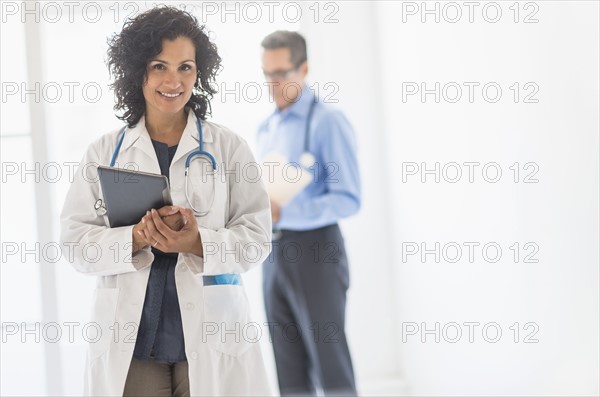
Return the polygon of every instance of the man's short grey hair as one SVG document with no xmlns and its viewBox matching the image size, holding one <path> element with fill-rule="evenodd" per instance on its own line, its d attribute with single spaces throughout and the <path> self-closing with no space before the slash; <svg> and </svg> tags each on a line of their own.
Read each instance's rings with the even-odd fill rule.
<svg viewBox="0 0 600 397">
<path fill-rule="evenodd" d="M 283 48 L 287 48 L 290 49 L 291 57 L 291 61 L 295 68 L 298 68 L 303 62 L 307 61 L 307 52 L 306 41 L 303 36 L 296 32 L 280 30 L 281 31 L 275 31 L 264 38 L 261 44 L 265 50 L 271 50 Z"/>
</svg>

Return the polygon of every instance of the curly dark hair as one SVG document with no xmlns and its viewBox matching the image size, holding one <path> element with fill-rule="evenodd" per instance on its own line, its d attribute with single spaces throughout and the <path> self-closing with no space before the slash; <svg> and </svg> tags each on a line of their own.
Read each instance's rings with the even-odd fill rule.
<svg viewBox="0 0 600 397">
<path fill-rule="evenodd" d="M 211 86 L 221 69 L 221 59 L 218 54 L 216 45 L 210 41 L 204 25 L 200 26 L 196 18 L 188 12 L 169 6 L 160 6 L 147 11 L 125 22 L 123 29 L 119 34 L 115 34 L 107 40 L 109 46 L 107 64 L 109 71 L 116 79 L 110 86 L 114 91 L 117 102 L 113 109 L 124 113 L 116 117 L 127 122 L 129 128 L 134 127 L 145 112 L 146 106 L 142 88 L 147 77 L 146 72 L 148 62 L 161 52 L 163 39 L 174 40 L 179 37 L 188 37 L 194 44 L 197 69 L 197 76 L 192 95 L 186 106 L 190 106 L 199 119 L 205 120 L 207 114 L 211 114 L 210 100 L 217 91 L 215 84 Z"/>
</svg>

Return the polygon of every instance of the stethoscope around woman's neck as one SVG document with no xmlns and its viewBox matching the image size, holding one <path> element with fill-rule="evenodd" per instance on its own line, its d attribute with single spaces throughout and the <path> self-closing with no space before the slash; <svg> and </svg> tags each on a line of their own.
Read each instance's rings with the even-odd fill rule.
<svg viewBox="0 0 600 397">
<path fill-rule="evenodd" d="M 216 185 L 216 175 L 217 165 L 215 157 L 209 152 L 204 150 L 202 120 L 197 116 L 197 123 L 199 139 L 199 145 L 198 150 L 194 151 L 188 155 L 185 162 L 184 181 L 184 190 L 187 202 L 191 209 L 199 216 L 206 216 L 214 204 Z M 207 211 L 201 211 L 193 205 L 188 192 L 188 179 L 190 164 L 195 156 L 203 156 L 209 159 L 211 163 L 213 172 L 212 174 L 213 192 L 211 201 Z M 114 167 L 116 160 L 124 139 L 127 129 L 127 125 L 121 134 L 120 138 L 111 158 L 110 167 Z"/>
</svg>

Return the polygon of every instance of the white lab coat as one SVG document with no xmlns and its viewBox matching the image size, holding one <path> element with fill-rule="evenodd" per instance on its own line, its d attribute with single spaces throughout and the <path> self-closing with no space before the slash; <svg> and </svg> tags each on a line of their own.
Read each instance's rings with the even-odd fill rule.
<svg viewBox="0 0 600 397">
<path fill-rule="evenodd" d="M 203 147 L 217 159 L 218 174 L 214 204 L 209 214 L 197 218 L 204 251 L 204 258 L 189 254 L 179 254 L 175 271 L 175 278 L 182 319 L 191 395 L 272 395 L 258 341 L 265 334 L 258 335 L 250 317 L 249 302 L 243 286 L 229 285 L 203 286 L 203 275 L 245 272 L 264 261 L 270 252 L 271 230 L 270 202 L 262 181 L 255 178 L 254 158 L 246 141 L 223 126 L 203 121 Z M 72 264 L 77 271 L 97 278 L 90 321 L 97 323 L 90 331 L 85 374 L 85 395 L 122 396 L 140 322 L 151 266 L 154 256 L 148 246 L 131 257 L 132 226 L 109 228 L 107 216 L 98 216 L 94 208 L 95 201 L 102 196 L 95 165 L 109 165 L 120 134 L 120 129 L 103 136 L 89 146 L 68 193 L 61 215 L 61 246 L 73 257 Z M 141 171 L 160 174 L 160 168 L 143 116 L 134 129 L 127 129 L 115 166 L 121 168 L 136 166 Z M 184 166 L 187 155 L 198 148 L 197 118 L 190 109 L 187 124 L 170 167 L 170 188 L 174 204 L 189 207 L 184 192 Z M 197 208 L 203 210 L 212 185 L 202 181 L 205 160 L 195 159 L 190 166 L 190 192 Z M 98 338 L 94 331 L 99 326 L 102 332 Z M 223 167 L 227 168 L 226 177 L 222 178 Z"/>
</svg>

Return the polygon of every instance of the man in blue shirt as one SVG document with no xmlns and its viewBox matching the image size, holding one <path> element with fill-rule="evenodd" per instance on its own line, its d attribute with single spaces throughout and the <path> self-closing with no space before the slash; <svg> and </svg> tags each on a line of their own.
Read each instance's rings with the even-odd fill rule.
<svg viewBox="0 0 600 397">
<path fill-rule="evenodd" d="M 263 289 L 270 334 L 272 340 L 281 395 L 314 395 L 319 387 L 326 394 L 356 395 L 353 367 L 344 329 L 345 321 L 346 292 L 349 286 L 349 273 L 343 238 L 337 223 L 339 219 L 355 214 L 360 208 L 360 181 L 356 150 L 356 137 L 350 124 L 342 112 L 319 101 L 316 93 L 305 84 L 308 69 L 305 39 L 297 32 L 277 31 L 266 37 L 262 43 L 263 51 L 262 66 L 276 109 L 261 125 L 258 132 L 258 158 L 262 160 L 273 151 L 286 158 L 287 162 L 302 165 L 314 178 L 312 182 L 283 207 L 271 200 L 274 235 L 272 254 L 263 266 Z M 275 172 L 282 172 L 282 167 L 274 167 Z"/>
</svg>

